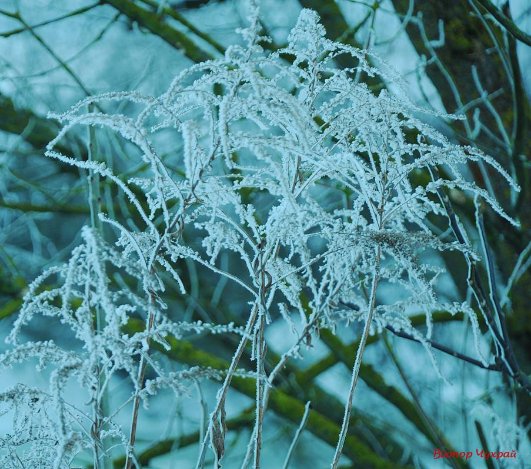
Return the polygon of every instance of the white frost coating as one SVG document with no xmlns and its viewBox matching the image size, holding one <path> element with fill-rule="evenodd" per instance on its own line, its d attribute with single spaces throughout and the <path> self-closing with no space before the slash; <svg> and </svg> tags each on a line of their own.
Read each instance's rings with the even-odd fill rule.
<svg viewBox="0 0 531 469">
<path fill-rule="evenodd" d="M 256 421 L 251 446 L 257 466 L 260 458 L 261 428 L 271 386 L 279 368 L 269 378 L 265 371 L 265 330 L 272 318 L 283 317 L 293 335 L 292 347 L 282 353 L 283 361 L 300 354 L 320 328 L 337 329 L 355 321 L 365 322 L 364 337 L 388 326 L 421 342 L 437 370 L 430 343 L 433 311 L 463 312 L 469 317 L 479 357 L 481 336 L 475 314 L 467 304 L 440 301 L 436 290 L 441 268 L 423 261 L 422 253 L 460 252 L 471 264 L 479 259 L 466 244 L 440 239 L 426 221 L 429 216 L 447 213 L 438 192 L 450 189 L 475 195 L 512 224 L 517 224 L 487 192 L 468 181 L 462 170 L 466 163 L 486 162 L 516 189 L 515 183 L 493 159 L 473 148 L 454 145 L 436 130 L 412 116 L 419 110 L 406 100 L 382 91 L 377 95 L 353 78 L 361 72 L 397 83 L 394 73 L 378 71 L 367 62 L 368 53 L 328 40 L 315 12 L 303 9 L 286 48 L 270 54 L 257 43 L 258 23 L 255 17 L 244 34 L 248 46 L 232 46 L 223 58 L 196 65 L 181 73 L 163 95 L 155 99 L 134 93 L 112 93 L 86 99 L 57 117 L 65 127 L 47 147 L 47 156 L 105 177 L 128 196 L 130 216 L 136 224 L 101 213 L 107 239 L 90 227 L 82 231 L 82 244 L 73 250 L 70 261 L 41 275 L 31 284 L 9 339 L 14 348 L 0 357 L 0 365 L 7 366 L 35 356 L 44 364 L 58 361 L 50 383 L 58 421 L 47 423 L 44 432 L 58 435 L 55 467 L 63 467 L 75 452 L 94 444 L 89 435 L 81 435 L 66 409 L 64 387 L 72 377 L 91 392 L 91 399 L 98 404 L 112 375 L 123 372 L 142 401 L 166 387 L 180 394 L 196 379 L 224 377 L 202 444 L 197 467 L 202 467 L 209 436 L 217 457 L 223 454 L 224 403 L 233 375 L 257 377 Z M 61 154 L 55 146 L 78 125 L 105 127 L 135 146 L 136 158 L 147 166 L 142 178 L 124 179 L 101 162 L 77 159 Z M 207 278 L 224 279 L 251 306 L 238 318 L 245 328 L 229 324 L 200 323 L 180 317 L 181 308 L 168 306 L 168 301 L 182 301 L 194 288 L 183 260 L 193 263 Z M 169 350 L 173 339 L 203 333 L 239 335 L 240 341 L 227 371 L 198 367 L 167 373 L 152 350 L 156 343 Z M 57 317 L 82 345 L 77 351 L 64 351 L 51 341 L 17 343 L 23 329 L 36 315 Z M 84 112 L 89 103 L 129 100 L 143 107 L 137 116 Z M 166 159 L 156 152 L 158 131 L 171 131 L 177 150 Z M 257 366 L 254 372 L 238 372 L 238 364 L 250 341 Z M 377 290 L 384 284 L 401 292 L 401 300 L 378 305 Z M 423 336 L 408 320 L 412 310 L 426 313 L 427 335 Z M 415 178 L 437 167 L 444 167 L 447 178 L 421 182 Z M 110 416 L 103 416 L 101 437 L 118 435 Z M 356 66 L 339 71 L 332 58 L 348 54 Z M 140 357 L 157 375 L 146 382 L 138 364 Z M 0 396 L 18 410 L 23 400 L 11 392 Z M 353 374 L 351 399 L 364 352 L 361 347 Z M 104 318 L 96 328 L 93 317 L 98 310 Z M 230 256 L 230 263 L 220 264 L 221 255 Z M 114 246 L 109 239 L 111 229 L 116 235 Z M 24 395 L 34 396 L 35 390 L 21 390 Z M 81 426 L 90 429 L 90 415 Z"/>
</svg>

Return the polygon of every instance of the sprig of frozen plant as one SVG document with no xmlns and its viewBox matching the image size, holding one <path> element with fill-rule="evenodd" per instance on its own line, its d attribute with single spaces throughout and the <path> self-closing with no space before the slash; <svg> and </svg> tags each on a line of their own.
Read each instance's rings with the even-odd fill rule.
<svg viewBox="0 0 531 469">
<path fill-rule="evenodd" d="M 418 108 L 404 98 L 382 91 L 377 95 L 356 78 L 361 72 L 397 83 L 399 79 L 388 67 L 374 68 L 367 60 L 373 54 L 328 40 L 315 12 L 303 9 L 284 49 L 269 53 L 261 48 L 256 10 L 243 34 L 245 44 L 229 47 L 224 57 L 192 66 L 178 75 L 165 93 L 155 99 L 134 93 L 114 93 L 88 98 L 57 117 L 65 126 L 46 150 L 49 157 L 98 174 L 120 189 L 129 199 L 134 226 L 100 213 L 101 220 L 118 234 L 114 248 L 89 229 L 83 230 L 84 244 L 75 249 L 68 265 L 43 276 L 33 284 L 11 337 L 14 341 L 21 327 L 37 313 L 58 317 L 84 344 L 76 371 L 83 383 L 93 384 L 98 373 L 109 379 L 116 370 L 125 370 L 135 389 L 126 467 L 132 466 L 139 402 L 163 385 L 179 390 L 174 375 L 165 375 L 150 352 L 154 341 L 167 348 L 164 336 L 195 327 L 172 321 L 165 313 L 164 292 L 171 286 L 184 295 L 186 282 L 179 267 L 186 259 L 233 283 L 248 306 L 239 329 L 240 340 L 220 388 L 200 447 L 197 468 L 203 467 L 209 440 L 218 464 L 224 455 L 225 402 L 231 382 L 249 341 L 256 366 L 256 417 L 249 448 L 255 468 L 260 468 L 263 424 L 270 390 L 286 359 L 299 354 L 319 328 L 336 329 L 357 320 L 364 325 L 355 359 L 342 428 L 332 464 L 336 468 L 346 436 L 361 363 L 369 334 L 388 326 L 417 338 L 430 355 L 431 314 L 434 310 L 461 311 L 470 317 L 477 345 L 481 337 L 474 311 L 467 304 L 447 303 L 437 296 L 437 282 L 442 270 L 424 259 L 449 251 L 459 251 L 471 263 L 478 258 L 467 244 L 439 239 L 426 219 L 448 216 L 440 194 L 446 190 L 463 191 L 478 197 L 509 222 L 515 223 L 488 192 L 469 182 L 463 169 L 466 164 L 489 164 L 516 190 L 516 184 L 494 159 L 471 147 L 458 146 L 417 118 Z M 58 152 L 57 143 L 78 125 L 103 127 L 120 135 L 148 169 L 140 176 L 126 180 L 117 171 L 97 161 L 82 161 Z M 293 344 L 270 375 L 265 372 L 266 346 L 265 329 L 275 317 L 284 317 L 294 334 Z M 84 111 L 89 103 L 104 108 L 129 100 L 137 115 Z M 146 316 L 145 331 L 128 336 L 121 331 L 131 315 Z M 139 288 L 114 288 L 111 280 L 116 269 L 135 281 Z M 420 311 L 426 314 L 426 340 L 411 324 L 407 316 Z M 384 304 L 377 296 L 383 285 L 401 293 L 402 300 Z M 176 149 L 171 166 L 158 149 L 168 135 Z M 447 176 L 419 184 L 417 176 L 439 166 Z M 98 306 L 105 312 L 105 326 L 95 333 L 91 313 Z M 39 286 L 51 276 L 62 276 L 62 286 L 38 292 Z M 357 66 L 338 70 L 334 59 L 349 54 Z M 226 269 L 220 261 L 221 253 L 231 253 L 232 265 Z M 154 380 L 144 380 L 148 365 L 160 375 Z M 214 377 L 208 371 L 196 370 L 197 376 Z M 234 331 L 224 326 L 222 333 Z"/>
<path fill-rule="evenodd" d="M 124 435 L 117 435 L 110 415 L 100 418 L 101 401 L 113 377 L 120 372 L 124 372 L 144 402 L 161 387 L 171 388 L 177 393 L 183 393 L 195 380 L 216 375 L 196 368 L 179 372 L 167 372 L 153 362 L 152 367 L 158 375 L 146 388 L 138 379 L 137 360 L 146 355 L 146 344 L 150 341 L 158 342 L 164 347 L 168 346 L 164 338 L 169 334 L 178 338 L 192 334 L 211 333 L 242 333 L 232 325 L 210 325 L 200 322 L 176 323 L 162 316 L 164 304 L 160 302 L 154 316 L 161 318 L 152 329 L 128 335 L 122 331 L 131 317 L 142 316 L 148 307 L 147 300 L 130 289 L 120 288 L 113 284 L 111 275 L 120 272 L 132 282 L 142 284 L 144 271 L 138 263 L 106 244 L 92 229 L 84 228 L 82 234 L 84 243 L 75 248 L 68 263 L 50 270 L 38 278 L 29 288 L 8 340 L 14 344 L 14 348 L 0 356 L 0 366 L 10 367 L 33 358 L 38 360 L 39 369 L 53 368 L 50 378 L 50 391 L 53 397 L 52 415 L 58 421 L 42 419 L 43 429 L 59 440 L 41 457 L 48 458 L 47 467 L 68 467 L 73 456 L 83 449 L 90 448 L 97 454 L 104 438 L 127 440 Z M 66 350 L 54 341 L 38 342 L 21 340 L 22 330 L 39 315 L 56 318 L 75 339 L 84 346 L 80 349 Z M 88 390 L 87 396 L 92 408 L 92 414 L 80 422 L 73 421 L 64 386 L 76 377 L 82 389 Z M 14 391 L 3 396 L 14 408 L 16 421 L 22 418 L 20 399 Z M 103 311 L 103 327 L 96 329 L 95 314 L 97 310 Z M 38 434 L 35 439 L 23 442 L 34 445 L 28 455 L 39 448 Z M 97 434 L 94 426 L 96 421 L 101 421 Z M 31 391 L 20 389 L 30 397 Z M 14 445 L 12 436 L 7 443 Z M 58 285 L 51 288 L 44 285 Z M 50 453 L 55 457 L 44 456 Z"/>
<path fill-rule="evenodd" d="M 0 438 L 0 463 L 3 468 L 10 469 L 20 469 L 30 467 L 51 467 L 66 469 L 70 467 L 70 462 L 80 449 L 87 445 L 90 439 L 88 434 L 74 430 L 78 419 L 85 420 L 85 416 L 75 410 L 67 409 L 58 420 L 54 407 L 55 401 L 40 390 L 19 384 L 0 394 L 0 415 L 12 414 L 12 428 L 11 432 Z"/>
</svg>

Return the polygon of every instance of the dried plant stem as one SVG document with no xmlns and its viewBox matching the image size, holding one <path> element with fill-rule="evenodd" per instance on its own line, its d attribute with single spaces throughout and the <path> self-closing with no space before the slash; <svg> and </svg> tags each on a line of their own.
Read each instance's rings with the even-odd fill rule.
<svg viewBox="0 0 531 469">
<path fill-rule="evenodd" d="M 146 367 L 147 361 L 143 354 L 140 360 L 137 382 L 137 391 L 136 389 L 133 405 L 133 411 L 131 421 L 130 433 L 127 451 L 127 456 L 125 466 L 126 469 L 131 469 L 133 460 L 133 449 L 135 444 L 140 402 L 140 392 L 144 385 Z M 152 307 L 154 300 L 154 294 L 150 293 L 150 308 L 148 316 L 148 320 L 146 330 L 149 333 L 153 326 L 155 315 Z M 148 354 L 148 351 L 144 352 Z"/>
<path fill-rule="evenodd" d="M 233 376 L 236 371 L 237 367 L 256 322 L 258 315 L 258 305 L 256 304 L 252 309 L 246 327 L 244 334 L 240 342 L 229 367 L 223 384 L 221 388 L 218 392 L 216 406 L 211 414 L 208 429 L 201 443 L 198 459 L 196 465 L 196 469 L 201 469 L 204 465 L 204 461 L 207 445 L 208 438 L 212 430 L 214 420 L 217 416 L 224 404 L 227 393 Z"/>
<path fill-rule="evenodd" d="M 311 402 L 309 400 L 305 406 L 305 410 L 299 426 L 295 434 L 288 451 L 283 467 L 283 469 L 289 469 L 289 463 L 301 434 L 308 419 Z"/>
<path fill-rule="evenodd" d="M 105 417 L 109 415 L 109 410 L 110 406 L 105 384 L 102 385 L 101 366 L 96 366 L 97 386 L 93 400 L 94 404 L 93 409 L 93 417 L 94 421 L 92 429 L 94 456 L 93 454 L 94 469 L 108 469 L 112 468 L 112 463 L 107 452 L 106 442 L 101 440 L 101 431 L 105 423 Z M 97 230 L 101 236 L 102 230 L 101 221 L 98 215 L 101 211 L 100 179 L 98 173 L 89 170 L 87 174 L 88 192 L 88 201 L 90 209 L 90 217 L 92 229 Z M 97 160 L 98 152 L 98 148 L 96 135 L 94 127 L 88 127 L 88 150 L 87 157 L 90 162 Z M 102 309 L 96 306 L 94 326 L 95 330 L 93 332 L 98 334 L 105 328 L 105 318 Z M 94 112 L 96 106 L 92 103 L 88 103 L 88 113 Z M 101 448 L 102 454 L 99 453 Z"/>
<path fill-rule="evenodd" d="M 257 379 L 256 394 L 256 421 L 255 425 L 256 429 L 255 433 L 254 454 L 254 469 L 260 469 L 260 462 L 262 439 L 262 431 L 265 408 L 264 393 L 265 395 L 265 382 L 266 378 L 263 364 L 265 356 L 265 340 L 264 336 L 265 322 L 265 312 L 262 310 L 259 322 L 259 328 L 256 340 Z"/>
<path fill-rule="evenodd" d="M 257 378 L 256 395 L 256 414 L 255 429 L 253 433 L 254 439 L 254 469 L 259 469 L 260 467 L 263 422 L 266 405 L 267 394 L 265 389 L 266 385 L 267 377 L 265 373 L 264 363 L 266 351 L 265 336 L 264 337 L 265 325 L 265 317 L 267 313 L 267 302 L 266 298 L 270 285 L 270 275 L 266 273 L 265 266 L 266 260 L 263 252 L 260 252 L 259 259 L 260 293 L 260 300 L 259 315 L 257 325 L 257 329 L 255 335 L 255 345 L 254 350 L 256 361 Z"/>
<path fill-rule="evenodd" d="M 306 325 L 295 345 L 290 350 L 284 354 L 282 356 L 271 372 L 270 372 L 266 382 L 264 382 L 264 388 L 262 398 L 262 416 L 268 408 L 269 398 L 273 388 L 273 383 L 286 364 L 293 350 L 298 349 L 307 336 L 316 325 L 318 321 L 318 316 L 316 315 L 313 320 Z M 253 428 L 251 436 L 241 468 L 243 469 L 247 468 L 250 463 L 256 442 L 257 425 L 255 424 Z"/>
<path fill-rule="evenodd" d="M 379 280 L 379 275 L 381 255 L 381 246 L 378 245 L 372 282 L 367 316 L 362 335 L 357 351 L 352 373 L 351 382 L 341 429 L 333 460 L 331 466 L 332 469 L 337 469 L 347 434 L 351 415 L 352 405 L 354 393 L 357 385 L 361 364 L 371 325 L 374 314 L 376 302 L 376 292 Z"/>
</svg>

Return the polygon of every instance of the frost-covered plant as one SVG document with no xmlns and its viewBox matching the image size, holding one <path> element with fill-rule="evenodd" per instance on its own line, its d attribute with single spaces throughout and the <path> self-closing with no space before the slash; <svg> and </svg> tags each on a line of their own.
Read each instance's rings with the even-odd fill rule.
<svg viewBox="0 0 531 469">
<path fill-rule="evenodd" d="M 74 411 L 66 411 L 59 423 L 55 418 L 55 411 L 51 397 L 40 390 L 31 388 L 21 385 L 17 385 L 0 395 L 0 415 L 11 413 L 13 420 L 12 431 L 0 439 L 0 463 L 3 468 L 25 468 L 29 467 L 42 468 L 54 466 L 60 468 L 70 468 L 68 463 L 83 445 L 83 437 L 72 431 L 78 412 Z M 68 442 L 64 441 L 63 437 L 66 432 L 68 436 Z"/>
<path fill-rule="evenodd" d="M 470 414 L 476 418 L 476 425 L 480 425 L 482 421 L 484 429 L 490 423 L 490 434 L 483 437 L 488 439 L 487 448 L 481 448 L 481 450 L 476 450 L 476 454 L 485 459 L 498 459 L 499 466 L 505 468 L 513 468 L 522 467 L 521 462 L 514 456 L 517 454 L 521 456 L 520 459 L 524 459 L 529 455 L 531 450 L 529 440 L 527 436 L 529 429 L 529 424 L 526 429 L 521 422 L 517 423 L 506 416 L 502 416 L 495 412 L 492 407 L 482 403 L 475 405 Z M 504 459 L 502 455 L 511 457 Z"/>
<path fill-rule="evenodd" d="M 485 201 L 499 215 L 514 223 L 487 192 L 466 180 L 465 166 L 476 161 L 490 165 L 512 185 L 512 180 L 494 160 L 473 147 L 457 146 L 417 117 L 420 111 L 405 98 L 374 91 L 358 80 L 361 73 L 399 84 L 400 79 L 368 52 L 328 40 L 315 12 L 303 10 L 285 48 L 271 53 L 263 48 L 255 11 L 249 28 L 242 31 L 246 45 L 229 47 L 224 57 L 192 66 L 179 75 L 164 94 L 155 98 L 133 93 L 114 93 L 88 98 L 56 118 L 64 124 L 62 132 L 48 145 L 47 156 L 107 178 L 129 197 L 131 221 L 121 221 L 100 213 L 100 220 L 118 235 L 113 247 L 93 228 L 83 230 L 83 244 L 74 250 L 69 264 L 46 272 L 32 284 L 10 339 L 16 343 L 17 332 L 37 314 L 59 318 L 83 345 L 78 351 L 66 351 L 53 342 L 23 343 L 0 359 L 5 365 L 32 355 L 56 368 L 51 377 L 52 392 L 61 416 L 66 413 L 62 387 L 72 375 L 89 391 L 94 413 L 88 417 L 93 431 L 83 437 L 62 424 L 55 466 L 60 467 L 63 451 L 74 443 L 93 447 L 95 465 L 99 464 L 102 437 L 120 434 L 103 402 L 108 381 L 118 371 L 125 371 L 133 386 L 130 436 L 120 435 L 127 449 L 126 468 L 132 465 L 140 400 L 166 386 L 181 390 L 180 380 L 210 377 L 223 379 L 200 450 L 197 466 L 202 468 L 209 440 L 219 463 L 224 453 L 225 402 L 231 381 L 250 341 L 256 369 L 256 419 L 246 458 L 259 468 L 263 425 L 270 389 L 286 361 L 311 344 L 312 335 L 322 328 L 335 329 L 360 321 L 363 325 L 341 431 L 332 466 L 337 467 L 343 446 L 367 335 L 387 327 L 409 334 L 423 344 L 430 355 L 431 313 L 439 308 L 468 315 L 478 344 L 479 331 L 474 311 L 466 302 L 448 304 L 437 297 L 436 283 L 443 270 L 425 259 L 442 251 L 459 251 L 471 265 L 478 258 L 465 242 L 448 240 L 435 229 L 430 219 L 447 219 L 444 190 L 465 191 Z M 246 326 L 190 324 L 167 315 L 162 297 L 167 288 L 187 294 L 181 266 L 190 260 L 233 283 L 247 306 L 240 321 Z M 241 339 L 225 374 L 200 369 L 169 375 L 151 352 L 155 343 L 168 348 L 167 335 L 178 337 L 191 330 L 239 334 Z M 127 179 L 95 159 L 81 160 L 58 152 L 57 145 L 66 133 L 79 125 L 108 127 L 134 146 L 146 168 L 142 177 Z M 273 370 L 266 374 L 266 327 L 279 316 L 291 326 L 294 341 Z M 105 109 L 123 101 L 139 111 L 134 116 L 108 110 L 86 112 L 87 105 Z M 420 335 L 408 318 L 413 312 L 426 314 L 427 336 Z M 382 285 L 394 290 L 396 299 L 386 303 L 377 298 Z M 140 332 L 124 333 L 132 317 L 146 320 Z M 334 60 L 345 55 L 354 60 L 352 68 L 338 69 Z M 148 366 L 158 376 L 149 384 L 145 378 Z M 228 268 L 221 261 L 222 253 L 231 256 Z M 382 66 L 373 67 L 368 58 Z M 163 158 L 161 148 L 170 152 Z"/>
<path fill-rule="evenodd" d="M 1 356 L 2 366 L 11 366 L 33 357 L 38 359 L 38 369 L 53 368 L 50 378 L 50 394 L 58 421 L 42 419 L 42 433 L 48 431 L 56 441 L 45 454 L 41 452 L 39 444 L 23 457 L 41 457 L 55 452 L 55 458 L 48 458 L 46 467 L 69 467 L 71 457 L 84 448 L 92 448 L 96 467 L 99 463 L 102 442 L 106 439 L 117 438 L 127 443 L 127 438 L 113 423 L 114 413 L 105 414 L 105 396 L 113 376 L 119 372 L 124 373 L 134 386 L 136 395 L 145 399 L 163 385 L 179 394 L 197 379 L 207 377 L 216 378 L 220 374 L 213 370 L 194 369 L 168 373 L 155 362 L 150 363 L 158 376 L 147 382 L 140 376 L 137 362 L 145 357 L 151 340 L 157 341 L 165 347 L 169 347 L 163 338 L 168 334 L 178 338 L 191 332 L 198 333 L 206 330 L 212 333 L 240 332 L 236 327 L 187 322 L 183 323 L 171 322 L 161 314 L 164 305 L 160 300 L 150 303 L 149 299 L 134 292 L 128 285 L 143 285 L 146 274 L 137 263 L 103 242 L 91 228 L 84 228 L 82 234 L 83 244 L 75 248 L 67 265 L 50 268 L 34 281 L 26 294 L 24 304 L 8 338 L 16 347 Z M 66 350 L 52 340 L 44 342 L 23 342 L 19 340 L 21 329 L 33 320 L 35 314 L 56 318 L 70 331 L 73 337 L 62 335 L 61 340 L 75 339 L 84 346 L 80 349 Z M 1 396 L 7 404 L 12 396 L 16 422 L 22 419 L 37 419 L 46 412 L 35 408 L 40 401 L 51 407 L 50 398 L 32 397 L 36 391 L 16 387 Z M 72 408 L 65 396 L 65 386 L 71 378 L 77 378 L 81 388 L 86 390 L 92 414 L 86 414 Z M 141 317 L 147 310 L 153 322 L 151 329 L 127 335 L 122 329 L 132 317 Z M 16 433 L 7 442 L 5 448 L 11 450 L 20 434 Z M 19 401 L 31 398 L 35 404 L 24 408 Z M 112 279 L 117 280 L 118 286 L 113 285 Z M 25 398 L 20 394 L 32 394 Z"/>
</svg>

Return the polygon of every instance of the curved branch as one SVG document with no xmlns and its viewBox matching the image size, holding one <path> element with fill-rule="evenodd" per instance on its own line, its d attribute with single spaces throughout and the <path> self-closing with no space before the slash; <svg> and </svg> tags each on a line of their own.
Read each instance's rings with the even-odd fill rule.
<svg viewBox="0 0 531 469">
<path fill-rule="evenodd" d="M 522 42 L 526 44 L 531 46 L 531 36 L 520 29 L 517 26 L 511 19 L 506 16 L 489 0 L 474 0 L 478 3 L 492 15 L 513 37 Z"/>
</svg>

